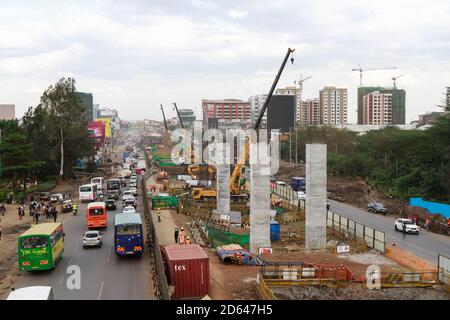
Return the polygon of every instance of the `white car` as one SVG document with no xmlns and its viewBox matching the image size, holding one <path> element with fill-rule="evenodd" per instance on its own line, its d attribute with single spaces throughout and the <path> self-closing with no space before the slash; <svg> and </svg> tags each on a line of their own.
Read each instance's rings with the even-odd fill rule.
<svg viewBox="0 0 450 320">
<path fill-rule="evenodd" d="M 306 193 L 303 191 L 299 191 L 297 192 L 298 198 L 298 199 L 302 200 L 306 200 Z"/>
<path fill-rule="evenodd" d="M 123 208 L 123 213 L 136 213 L 136 209 L 132 206 L 127 206 Z"/>
<path fill-rule="evenodd" d="M 95 230 L 90 230 L 92 231 L 86 231 L 84 235 L 83 236 L 83 247 L 93 246 L 100 247 L 102 246 L 102 235 L 99 231 Z"/>
<path fill-rule="evenodd" d="M 123 192 L 122 201 L 126 201 L 124 200 L 129 197 L 134 197 L 134 193 L 133 190 L 129 189 L 131 190 L 127 190 Z"/>
<path fill-rule="evenodd" d="M 286 186 L 286 183 L 282 181 L 276 181 L 276 184 L 279 186 Z"/>
<path fill-rule="evenodd" d="M 133 180 L 137 180 L 137 175 L 138 174 L 134 173 L 132 175 L 131 173 L 130 179 Z"/>
<path fill-rule="evenodd" d="M 420 226 L 419 228 L 412 220 L 403 218 L 396 219 L 394 227 L 396 231 L 402 231 L 406 233 L 414 233 L 419 234 L 420 230 Z"/>
<path fill-rule="evenodd" d="M 64 200 L 64 196 L 62 194 L 58 193 L 57 194 L 53 194 L 50 199 L 52 203 L 53 202 L 62 202 Z"/>
<path fill-rule="evenodd" d="M 136 196 L 134 197 L 138 196 L 138 191 L 137 187 L 132 186 L 131 185 L 127 191 L 131 191 L 133 196 Z"/>
</svg>

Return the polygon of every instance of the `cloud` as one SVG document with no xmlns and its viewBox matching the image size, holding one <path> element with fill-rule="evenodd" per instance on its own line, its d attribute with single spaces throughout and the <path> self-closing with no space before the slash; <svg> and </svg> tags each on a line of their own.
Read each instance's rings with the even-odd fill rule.
<svg viewBox="0 0 450 320">
<path fill-rule="evenodd" d="M 248 12 L 240 9 L 238 8 L 234 9 L 232 9 L 228 11 L 228 15 L 232 18 L 242 19 L 246 17 L 248 14 Z"/>
</svg>

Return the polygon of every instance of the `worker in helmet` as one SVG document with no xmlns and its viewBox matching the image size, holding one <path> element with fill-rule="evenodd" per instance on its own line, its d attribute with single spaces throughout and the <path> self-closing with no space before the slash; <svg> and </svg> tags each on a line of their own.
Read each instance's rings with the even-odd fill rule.
<svg viewBox="0 0 450 320">
<path fill-rule="evenodd" d="M 157 213 L 158 222 L 161 222 L 161 215 L 160 208 L 158 208 Z"/>
<path fill-rule="evenodd" d="M 186 238 L 185 244 L 191 244 L 190 238 L 188 235 Z"/>
<path fill-rule="evenodd" d="M 185 240 L 186 236 L 185 235 L 185 231 L 183 227 L 181 227 L 180 230 L 178 237 L 178 243 L 181 244 L 185 244 Z"/>
</svg>

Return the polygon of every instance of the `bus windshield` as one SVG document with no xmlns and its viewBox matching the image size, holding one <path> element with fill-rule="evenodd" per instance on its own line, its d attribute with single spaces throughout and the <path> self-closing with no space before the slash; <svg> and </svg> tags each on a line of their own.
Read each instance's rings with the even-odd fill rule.
<svg viewBox="0 0 450 320">
<path fill-rule="evenodd" d="M 123 224 L 125 225 L 120 225 L 116 226 L 117 234 L 118 235 L 125 235 L 140 234 L 140 225 L 138 224 Z"/>
<path fill-rule="evenodd" d="M 47 247 L 48 242 L 46 238 L 42 237 L 30 237 L 22 239 L 22 248 L 24 249 L 28 249 L 43 248 Z"/>
<path fill-rule="evenodd" d="M 107 184 L 107 189 L 109 190 L 113 190 L 120 189 L 120 181 L 118 180 L 114 180 L 116 181 L 108 181 Z"/>
<path fill-rule="evenodd" d="M 81 187 L 80 188 L 80 192 L 90 192 L 92 191 L 92 187 L 88 186 L 83 186 Z"/>
<path fill-rule="evenodd" d="M 94 216 L 103 215 L 104 213 L 104 212 L 102 208 L 91 208 L 93 209 L 89 209 L 89 214 L 90 216 Z"/>
</svg>

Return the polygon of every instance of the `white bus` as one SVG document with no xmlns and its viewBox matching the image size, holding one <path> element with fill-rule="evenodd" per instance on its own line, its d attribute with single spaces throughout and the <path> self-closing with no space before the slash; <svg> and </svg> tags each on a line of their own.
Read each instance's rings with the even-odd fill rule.
<svg viewBox="0 0 450 320">
<path fill-rule="evenodd" d="M 12 290 L 6 300 L 54 300 L 54 296 L 53 292 L 52 287 L 46 286 L 28 286 L 30 287 L 25 287 L 18 289 L 12 289 Z"/>
<path fill-rule="evenodd" d="M 99 190 L 103 190 L 104 188 L 104 182 L 105 182 L 103 177 L 95 177 L 91 179 L 91 184 L 95 184 L 97 185 L 97 189 Z"/>
<path fill-rule="evenodd" d="M 91 183 L 92 184 L 81 185 L 79 188 L 79 200 L 82 202 L 89 201 L 93 201 L 97 199 L 97 184 Z"/>
</svg>

